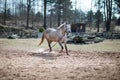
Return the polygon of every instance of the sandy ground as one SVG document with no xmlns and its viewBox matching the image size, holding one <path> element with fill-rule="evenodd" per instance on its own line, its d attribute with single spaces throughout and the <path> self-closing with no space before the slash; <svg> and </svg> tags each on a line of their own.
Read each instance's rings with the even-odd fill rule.
<svg viewBox="0 0 120 80">
<path fill-rule="evenodd" d="M 0 80 L 120 80 L 120 52 L 100 51 L 87 51 L 81 50 L 77 51 L 69 50 L 70 57 L 65 54 L 65 52 L 61 53 L 60 54 L 58 50 L 54 50 L 53 52 L 43 51 L 45 50 L 41 48 L 36 51 L 37 50 L 30 50 L 32 51 L 20 49 L 19 48 L 18 46 L 14 47 L 11 46 L 3 43 L 1 41 L 0 46 Z"/>
</svg>

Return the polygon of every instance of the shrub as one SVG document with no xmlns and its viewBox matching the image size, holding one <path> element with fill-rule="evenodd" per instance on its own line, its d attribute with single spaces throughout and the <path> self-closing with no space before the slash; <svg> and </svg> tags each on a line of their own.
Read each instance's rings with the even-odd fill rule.
<svg viewBox="0 0 120 80">
<path fill-rule="evenodd" d="M 84 37 L 76 36 L 73 38 L 74 43 L 84 43 L 83 38 Z"/>
<path fill-rule="evenodd" d="M 39 32 L 43 32 L 44 30 L 43 26 L 42 28 L 41 26 L 39 29 Z"/>
<path fill-rule="evenodd" d="M 13 35 L 8 36 L 8 39 L 17 39 L 21 37 L 16 34 L 11 34 Z"/>
</svg>

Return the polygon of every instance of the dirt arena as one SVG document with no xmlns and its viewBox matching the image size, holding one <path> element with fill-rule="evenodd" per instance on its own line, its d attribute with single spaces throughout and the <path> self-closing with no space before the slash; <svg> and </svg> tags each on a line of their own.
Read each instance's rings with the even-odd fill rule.
<svg viewBox="0 0 120 80">
<path fill-rule="evenodd" d="M 101 50 L 95 49 L 97 50 L 93 49 L 92 51 L 91 46 L 92 48 L 94 44 L 82 46 L 81 44 L 79 47 L 76 45 L 78 49 L 75 50 L 74 44 L 70 44 L 68 45 L 70 57 L 65 54 L 65 52 L 61 53 L 59 53 L 59 49 L 52 50 L 54 51 L 52 52 L 44 51 L 45 47 L 47 46 L 46 44 L 41 47 L 37 48 L 38 47 L 34 47 L 38 41 L 39 40 L 8 40 L 0 39 L 0 80 L 120 80 L 120 46 L 119 48 L 120 42 L 118 41 L 113 41 L 114 43 L 114 45 L 112 45 L 112 41 L 106 41 L 102 43 L 95 45 L 95 46 L 104 44 L 108 46 L 113 46 L 109 48 L 104 49 L 106 50 L 100 49 Z M 112 47 L 113 47 L 116 46 L 117 48 L 116 50 L 116 48 L 112 51 L 110 51 Z M 84 47 L 86 48 L 84 51 Z M 74 48 L 73 51 L 72 48 L 73 48 Z M 93 47 L 96 48 L 98 47 Z"/>
</svg>

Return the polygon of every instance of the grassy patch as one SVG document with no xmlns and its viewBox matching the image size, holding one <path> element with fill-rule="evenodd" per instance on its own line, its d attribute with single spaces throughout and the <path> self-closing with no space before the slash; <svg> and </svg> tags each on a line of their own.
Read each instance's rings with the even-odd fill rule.
<svg viewBox="0 0 120 80">
<path fill-rule="evenodd" d="M 78 45 L 69 45 L 70 47 L 70 49 L 75 50 L 79 50 L 92 51 L 108 51 L 119 52 L 120 50 L 120 40 L 112 40 L 114 41 L 109 40 L 105 40 L 105 41 L 98 43 L 92 44 Z"/>
<path fill-rule="evenodd" d="M 83 45 L 79 44 L 67 44 L 69 50 L 73 50 L 75 51 L 79 50 L 86 51 L 107 51 L 120 52 L 120 40 L 106 40 L 104 41 L 99 43 L 91 44 L 81 44 Z M 4 46 L 2 47 L 6 48 L 4 47 L 10 47 L 20 49 L 28 50 L 37 49 L 41 48 L 48 49 L 48 45 L 45 39 L 45 41 L 44 41 L 42 45 L 38 47 L 38 43 L 40 42 L 40 39 L 0 39 L 0 47 Z M 56 47 L 53 47 L 53 50 L 60 50 L 60 47 L 58 43 L 57 45 L 54 46 Z M 54 45 L 55 44 L 54 42 L 50 45 Z"/>
</svg>

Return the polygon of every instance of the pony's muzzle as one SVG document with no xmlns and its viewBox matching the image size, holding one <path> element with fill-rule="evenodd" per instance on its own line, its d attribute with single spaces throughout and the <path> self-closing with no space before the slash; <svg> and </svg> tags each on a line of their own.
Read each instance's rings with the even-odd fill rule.
<svg viewBox="0 0 120 80">
<path fill-rule="evenodd" d="M 68 31 L 67 34 L 68 38 L 71 34 L 71 31 Z"/>
<path fill-rule="evenodd" d="M 68 33 L 71 33 L 71 31 L 68 31 Z"/>
<path fill-rule="evenodd" d="M 67 34 L 71 33 L 71 31 L 67 31 Z"/>
</svg>

